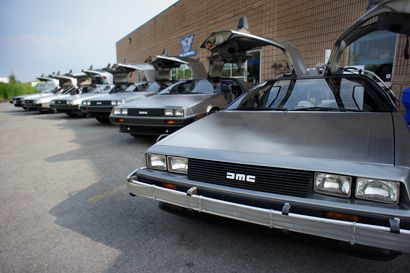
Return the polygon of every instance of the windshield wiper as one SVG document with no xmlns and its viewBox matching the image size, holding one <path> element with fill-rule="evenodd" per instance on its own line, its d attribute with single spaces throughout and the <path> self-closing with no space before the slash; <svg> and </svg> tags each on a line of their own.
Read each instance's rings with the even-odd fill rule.
<svg viewBox="0 0 410 273">
<path fill-rule="evenodd" d="M 340 109 L 338 108 L 328 107 L 324 107 L 314 106 L 316 107 L 312 107 L 298 108 L 291 110 L 293 111 L 340 111 Z"/>
<path fill-rule="evenodd" d="M 357 109 L 346 109 L 342 110 L 338 108 L 328 107 L 321 107 L 318 106 L 314 107 L 310 107 L 294 109 L 291 111 L 331 111 L 348 112 L 364 112 L 361 110 Z"/>
<path fill-rule="evenodd" d="M 238 108 L 235 110 L 252 111 L 282 111 L 284 112 L 289 110 L 286 108 L 269 108 L 253 107 L 245 107 L 243 108 Z"/>
</svg>

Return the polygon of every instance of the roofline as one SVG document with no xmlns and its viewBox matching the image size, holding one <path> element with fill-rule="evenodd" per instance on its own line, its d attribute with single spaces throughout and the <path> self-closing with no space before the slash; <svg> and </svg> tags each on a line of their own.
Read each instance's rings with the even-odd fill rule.
<svg viewBox="0 0 410 273">
<path fill-rule="evenodd" d="M 161 15 L 165 13 L 172 8 L 178 4 L 181 0 L 179 0 L 173 4 L 153 17 L 129 33 L 121 38 L 116 42 L 116 45 L 120 42 L 128 37 L 135 32 L 136 32 L 141 28 L 148 24 L 156 18 Z"/>
</svg>

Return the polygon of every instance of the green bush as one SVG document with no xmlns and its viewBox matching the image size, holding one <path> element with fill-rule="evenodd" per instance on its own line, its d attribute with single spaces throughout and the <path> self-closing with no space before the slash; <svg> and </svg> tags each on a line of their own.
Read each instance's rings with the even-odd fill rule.
<svg viewBox="0 0 410 273">
<path fill-rule="evenodd" d="M 37 92 L 35 88 L 31 86 L 31 83 L 20 83 L 17 82 L 13 83 L 0 83 L 0 99 L 10 99 L 15 96 L 17 96 L 35 93 Z"/>
</svg>

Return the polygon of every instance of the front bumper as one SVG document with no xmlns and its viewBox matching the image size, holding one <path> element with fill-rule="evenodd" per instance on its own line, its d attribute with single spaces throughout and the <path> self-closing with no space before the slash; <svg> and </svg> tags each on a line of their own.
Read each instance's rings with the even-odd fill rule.
<svg viewBox="0 0 410 273">
<path fill-rule="evenodd" d="M 108 118 L 114 106 L 87 106 L 81 105 L 80 107 L 81 111 L 86 113 L 87 115 L 87 117 L 94 118 Z"/>
<path fill-rule="evenodd" d="M 112 124 L 119 125 L 120 132 L 133 134 L 140 135 L 153 135 L 170 134 L 195 121 L 196 117 L 191 117 L 175 118 L 161 117 L 151 117 L 144 118 L 124 116 L 110 116 L 110 121 Z M 167 124 L 170 120 L 175 124 Z"/>
<path fill-rule="evenodd" d="M 50 107 L 56 109 L 57 112 L 62 113 L 83 113 L 80 109 L 80 105 L 58 104 L 52 104 L 54 105 L 50 105 Z"/>
<path fill-rule="evenodd" d="M 23 103 L 22 106 L 26 109 L 30 111 L 49 111 L 51 109 L 49 105 L 49 103 L 43 103 L 39 104 L 33 103 Z"/>
<path fill-rule="evenodd" d="M 197 211 L 269 227 L 301 233 L 315 236 L 347 242 L 353 245 L 360 245 L 377 248 L 406 253 L 410 253 L 410 230 L 404 229 L 393 230 L 384 226 L 331 219 L 297 213 L 288 212 L 279 210 L 258 207 L 254 205 L 246 205 L 230 201 L 226 201 L 201 195 L 196 193 L 190 194 L 186 192 L 178 190 L 173 190 L 156 185 L 150 181 L 153 177 L 146 177 L 146 171 L 140 180 L 140 170 L 136 170 L 128 176 L 127 188 L 133 194 L 145 197 Z M 174 183 L 171 180 L 166 182 Z M 288 202 L 284 205 L 290 205 Z"/>
</svg>

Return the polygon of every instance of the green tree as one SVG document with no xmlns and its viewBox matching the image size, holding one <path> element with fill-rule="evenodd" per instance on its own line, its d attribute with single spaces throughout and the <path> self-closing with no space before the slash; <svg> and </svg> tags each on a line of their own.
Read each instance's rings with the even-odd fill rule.
<svg viewBox="0 0 410 273">
<path fill-rule="evenodd" d="M 18 82 L 17 81 L 16 77 L 14 73 L 11 73 L 8 78 L 9 78 L 9 82 L 10 84 L 14 84 Z"/>
</svg>

